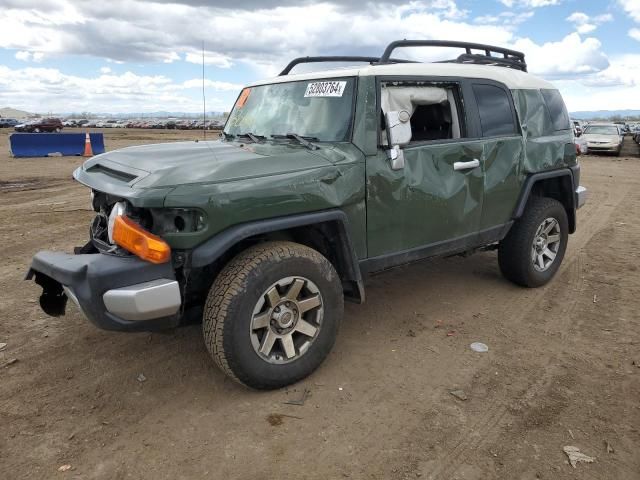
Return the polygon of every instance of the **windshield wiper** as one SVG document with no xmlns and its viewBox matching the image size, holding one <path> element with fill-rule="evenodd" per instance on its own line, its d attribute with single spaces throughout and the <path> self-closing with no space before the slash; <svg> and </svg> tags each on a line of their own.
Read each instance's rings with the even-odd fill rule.
<svg viewBox="0 0 640 480">
<path fill-rule="evenodd" d="M 229 140 L 235 137 L 233 136 L 235 135 L 226 132 L 223 129 L 222 134 L 225 140 Z"/>
<path fill-rule="evenodd" d="M 259 143 L 261 139 L 262 140 L 266 139 L 266 137 L 261 135 L 257 135 L 250 132 L 247 132 L 236 135 L 239 137 L 247 137 L 253 141 L 255 143 Z"/>
<path fill-rule="evenodd" d="M 316 141 L 320 140 L 316 137 L 312 137 L 308 136 L 304 137 L 294 133 L 289 133 L 285 135 L 274 134 L 271 138 L 284 138 L 297 140 L 300 144 L 311 150 L 316 150 L 320 148 L 308 140 Z"/>
</svg>

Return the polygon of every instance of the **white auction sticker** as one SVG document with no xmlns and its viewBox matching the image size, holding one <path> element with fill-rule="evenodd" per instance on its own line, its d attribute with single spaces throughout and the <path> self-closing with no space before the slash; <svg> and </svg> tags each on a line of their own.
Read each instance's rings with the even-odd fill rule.
<svg viewBox="0 0 640 480">
<path fill-rule="evenodd" d="M 347 81 L 325 81 L 323 82 L 313 82 L 308 84 L 305 92 L 304 97 L 342 97 Z"/>
</svg>

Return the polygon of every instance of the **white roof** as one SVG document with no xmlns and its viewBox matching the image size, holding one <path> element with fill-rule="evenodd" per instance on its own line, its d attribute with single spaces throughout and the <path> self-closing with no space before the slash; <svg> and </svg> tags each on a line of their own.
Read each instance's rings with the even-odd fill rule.
<svg viewBox="0 0 640 480">
<path fill-rule="evenodd" d="M 371 65 L 355 68 L 342 68 L 298 74 L 291 74 L 253 83 L 248 86 L 255 86 L 276 83 L 327 78 L 341 77 L 397 75 L 408 76 L 458 77 L 484 79 L 488 79 L 501 82 L 511 89 L 556 89 L 552 84 L 525 72 L 505 67 L 474 64 L 442 63 L 396 63 L 398 64 Z"/>
</svg>

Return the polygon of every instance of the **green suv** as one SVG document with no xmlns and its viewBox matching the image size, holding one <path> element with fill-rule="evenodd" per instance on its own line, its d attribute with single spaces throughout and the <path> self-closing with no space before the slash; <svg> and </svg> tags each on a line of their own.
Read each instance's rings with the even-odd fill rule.
<svg viewBox="0 0 640 480">
<path fill-rule="evenodd" d="M 585 202 L 586 190 L 579 186 L 579 170 L 568 113 L 559 92 L 551 84 L 527 74 L 523 53 L 491 46 L 458 42 L 402 41 L 391 43 L 381 57 L 307 57 L 294 60 L 277 78 L 247 86 L 238 97 L 220 139 L 130 147 L 95 156 L 74 172 L 74 178 L 90 188 L 95 213 L 89 242 L 71 254 L 42 251 L 34 256 L 28 276 L 44 288 L 39 302 L 47 314 L 63 315 L 68 298 L 99 328 L 126 331 L 156 330 L 202 320 L 205 343 L 217 364 L 233 379 L 252 388 L 277 388 L 302 379 L 319 366 L 332 348 L 343 314 L 343 301 L 365 302 L 365 280 L 369 274 L 425 258 L 497 249 L 499 268 L 507 279 L 526 287 L 539 287 L 552 279 L 561 264 L 570 234 L 576 230 L 576 211 Z M 464 52 L 452 61 L 426 64 L 391 58 L 398 47 L 460 47 Z M 298 64 L 321 62 L 364 63 L 359 68 L 341 68 L 302 74 L 289 73 Z"/>
</svg>

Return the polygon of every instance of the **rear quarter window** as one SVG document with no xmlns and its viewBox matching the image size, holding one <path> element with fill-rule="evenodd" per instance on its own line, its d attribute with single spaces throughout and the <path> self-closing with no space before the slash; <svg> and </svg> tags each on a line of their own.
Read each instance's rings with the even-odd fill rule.
<svg viewBox="0 0 640 480">
<path fill-rule="evenodd" d="M 542 89 L 541 92 L 549 112 L 554 130 L 566 130 L 570 129 L 570 119 L 561 95 L 558 90 L 548 89 Z"/>
<path fill-rule="evenodd" d="M 535 138 L 553 134 L 553 126 L 548 109 L 545 104 L 544 99 L 540 91 L 535 89 L 528 89 L 524 90 L 515 90 L 514 93 L 517 99 L 519 106 L 519 113 L 522 124 L 526 126 L 527 138 Z"/>
<path fill-rule="evenodd" d="M 498 86 L 483 84 L 473 84 L 473 90 L 480 118 L 483 137 L 502 136 L 516 134 L 517 130 L 512 108 L 507 92 Z"/>
</svg>

